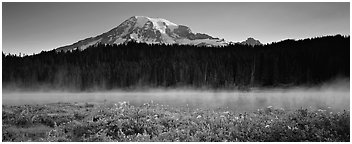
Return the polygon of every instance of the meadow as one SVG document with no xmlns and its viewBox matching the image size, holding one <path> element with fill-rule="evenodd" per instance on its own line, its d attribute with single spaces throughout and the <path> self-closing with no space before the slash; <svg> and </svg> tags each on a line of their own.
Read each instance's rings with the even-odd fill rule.
<svg viewBox="0 0 352 144">
<path fill-rule="evenodd" d="M 291 91 L 225 92 L 203 92 L 191 91 L 183 92 L 179 91 L 167 92 L 163 91 L 143 92 L 85 93 L 21 93 L 9 93 L 3 94 L 2 117 L 2 141 L 75 141 L 126 141 L 143 142 L 150 141 L 211 142 L 229 142 L 244 141 L 263 142 L 292 141 L 296 142 L 307 141 L 350 141 L 350 122 L 349 99 L 349 90 L 342 91 L 320 90 L 312 91 L 295 90 Z"/>
</svg>

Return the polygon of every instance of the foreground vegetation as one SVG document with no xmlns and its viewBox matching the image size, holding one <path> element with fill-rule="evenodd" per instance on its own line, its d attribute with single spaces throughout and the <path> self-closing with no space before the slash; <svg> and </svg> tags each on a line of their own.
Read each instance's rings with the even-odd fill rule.
<svg viewBox="0 0 352 144">
<path fill-rule="evenodd" d="M 150 102 L 140 106 L 134 106 L 125 102 L 116 104 L 72 103 L 60 103 L 41 105 L 2 106 L 2 140 L 5 141 L 144 141 L 210 141 L 214 142 L 223 141 L 350 141 L 350 116 L 349 111 L 339 112 L 335 113 L 324 110 L 317 111 L 305 109 L 291 110 L 277 109 L 270 107 L 249 113 L 235 113 L 221 108 L 217 109 L 197 109 L 186 107 L 173 107 L 156 104 Z"/>
</svg>

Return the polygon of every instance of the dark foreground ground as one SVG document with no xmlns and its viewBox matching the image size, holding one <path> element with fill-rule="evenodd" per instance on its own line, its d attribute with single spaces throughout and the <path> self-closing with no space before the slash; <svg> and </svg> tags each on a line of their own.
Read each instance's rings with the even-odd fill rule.
<svg viewBox="0 0 352 144">
<path fill-rule="evenodd" d="M 350 141 L 350 116 L 349 111 L 337 112 L 329 112 L 329 110 L 320 110 L 316 111 L 304 109 L 299 109 L 291 111 L 282 109 L 276 109 L 270 107 L 253 112 L 245 113 L 235 113 L 221 109 L 197 109 L 186 107 L 173 107 L 156 104 L 152 102 L 139 106 L 134 106 L 125 102 L 114 104 L 80 103 L 60 103 L 41 105 L 2 106 L 2 141 L 144 141 L 222 141 L 327 141 Z"/>
</svg>

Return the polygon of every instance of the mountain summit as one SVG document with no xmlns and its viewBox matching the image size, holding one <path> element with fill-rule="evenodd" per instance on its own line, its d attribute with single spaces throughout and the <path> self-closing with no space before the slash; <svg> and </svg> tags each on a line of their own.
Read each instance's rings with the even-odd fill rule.
<svg viewBox="0 0 352 144">
<path fill-rule="evenodd" d="M 215 38 L 206 34 L 198 33 L 193 33 L 189 27 L 183 25 L 179 25 L 164 19 L 160 18 L 152 18 L 144 16 L 133 16 L 126 20 L 118 26 L 114 28 L 107 32 L 100 35 L 82 40 L 70 45 L 58 48 L 55 50 L 61 51 L 65 51 L 70 50 L 79 49 L 83 50 L 92 45 L 100 43 L 105 44 L 119 44 L 134 40 L 134 41 L 147 43 L 150 44 L 176 44 L 195 45 L 218 46 L 228 45 L 227 44 L 224 39 Z"/>
<path fill-rule="evenodd" d="M 246 40 L 242 42 L 241 43 L 241 44 L 254 46 L 255 45 L 262 45 L 262 43 L 258 40 L 255 39 L 251 37 Z"/>
</svg>

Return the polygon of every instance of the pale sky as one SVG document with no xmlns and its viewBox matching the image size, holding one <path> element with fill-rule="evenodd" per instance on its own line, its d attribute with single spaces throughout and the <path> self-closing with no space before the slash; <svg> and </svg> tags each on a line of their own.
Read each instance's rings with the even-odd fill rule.
<svg viewBox="0 0 352 144">
<path fill-rule="evenodd" d="M 205 33 L 214 37 L 223 38 L 228 41 L 239 42 L 251 37 L 259 40 L 263 43 L 268 43 L 280 41 L 286 39 L 302 39 L 304 38 L 339 34 L 346 35 L 350 35 L 350 6 L 349 2 L 337 3 L 260 3 L 256 2 L 252 3 L 184 3 L 158 3 L 154 2 L 150 3 L 81 3 L 6 3 L 2 2 L 2 51 L 6 53 L 11 53 L 15 54 L 22 53 L 29 54 L 38 53 L 43 50 L 48 51 L 63 46 L 72 44 L 80 40 L 90 37 L 94 37 L 110 30 L 117 26 L 125 20 L 136 15 L 140 16 L 157 17 L 166 19 L 174 23 L 189 26 L 193 32 Z"/>
</svg>

